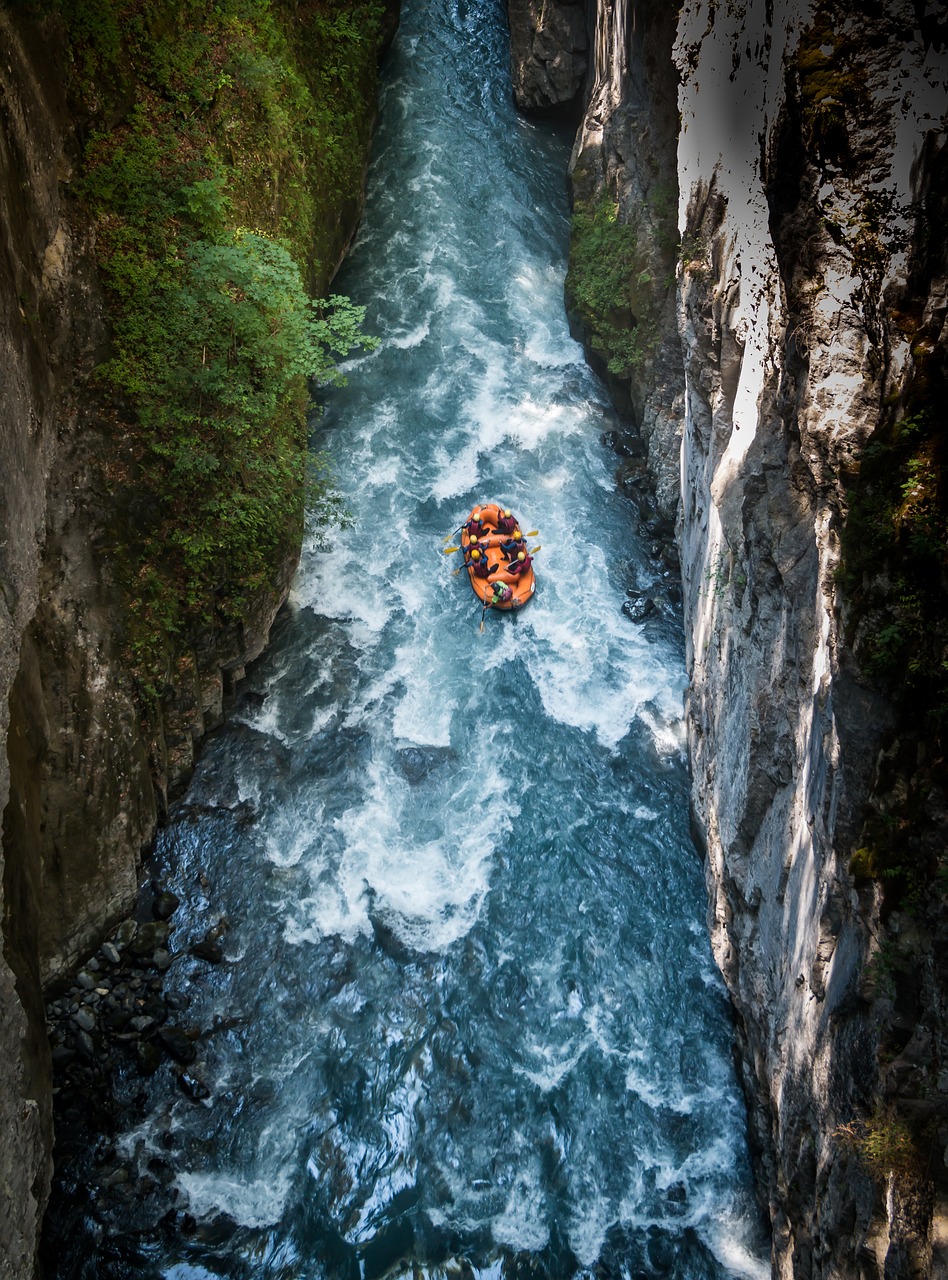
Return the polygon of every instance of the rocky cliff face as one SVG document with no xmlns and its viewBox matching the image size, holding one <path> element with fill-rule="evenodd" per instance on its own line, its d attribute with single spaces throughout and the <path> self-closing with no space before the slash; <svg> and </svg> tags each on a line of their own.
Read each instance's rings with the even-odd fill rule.
<svg viewBox="0 0 948 1280">
<path fill-rule="evenodd" d="M 252 597 L 240 621 L 208 631 L 179 650 L 159 697 L 143 712 L 123 645 L 123 598 L 109 571 L 109 552 L 117 523 L 135 509 L 134 480 L 112 488 L 106 462 L 122 454 L 122 415 L 99 402 L 87 376 L 109 351 L 109 332 L 96 269 L 92 228 L 68 193 L 80 161 L 82 121 L 67 96 L 71 67 L 61 19 L 26 6 L 0 8 L 0 238 L 0 363 L 0 787 L 2 830 L 2 951 L 0 955 L 0 1255 L 3 1280 L 33 1276 L 38 1233 L 51 1174 L 51 1075 L 43 993 L 56 986 L 129 910 L 136 893 L 141 857 L 173 791 L 188 776 L 200 738 L 222 719 L 226 696 L 248 661 L 260 654 L 294 571 L 296 548 L 290 549 L 271 586 Z M 358 201 L 351 198 L 329 229 L 332 251 L 341 256 L 360 216 Z"/>
<path fill-rule="evenodd" d="M 938 251 L 924 216 L 924 169 L 916 164 L 942 125 L 945 55 L 920 31 L 913 6 L 890 5 L 837 27 L 819 5 L 688 5 L 682 11 L 674 54 L 682 78 L 680 331 L 686 379 L 681 536 L 691 694 L 688 708 L 696 815 L 706 840 L 712 946 L 736 1000 L 770 1198 L 777 1275 L 927 1274 L 931 1268 L 930 1204 L 922 1205 L 914 1178 L 889 1171 L 884 1201 L 844 1137 L 854 1118 L 879 1113 L 878 1039 L 891 1010 L 874 998 L 870 961 L 880 941 L 879 890 L 858 890 L 848 867 L 863 821 L 879 749 L 893 725 L 886 703 L 862 677 L 842 629 L 837 574 L 849 483 L 867 444 L 914 375 L 911 340 L 891 319 L 897 297 L 904 306 L 915 261 Z"/>
<path fill-rule="evenodd" d="M 848 14 L 815 2 L 684 0 L 673 26 L 657 5 L 602 1 L 588 5 L 594 55 L 574 157 L 574 189 L 581 202 L 609 195 L 624 221 L 638 225 L 670 150 L 677 155 L 680 244 L 673 321 L 657 299 L 650 314 L 659 334 L 624 388 L 649 442 L 650 462 L 666 507 L 678 504 L 690 687 L 688 713 L 696 831 L 705 848 L 713 948 L 734 1000 L 761 1183 L 773 1224 L 773 1272 L 781 1277 L 937 1275 L 945 1270 L 945 1020 L 944 923 L 933 905 L 893 914 L 880 876 L 853 877 L 867 813 L 884 811 L 879 791 L 910 792 L 904 771 L 940 750 L 906 733 L 896 707 L 863 670 L 865 621 L 841 587 L 841 540 L 866 447 L 931 390 L 934 367 L 945 368 L 945 32 L 934 7 L 897 2 Z M 941 786 L 928 772 L 929 810 L 939 811 Z M 669 120 L 677 71 L 680 124 Z M 935 812 L 926 839 L 945 842 Z M 595 317 L 584 333 L 596 358 Z"/>
</svg>

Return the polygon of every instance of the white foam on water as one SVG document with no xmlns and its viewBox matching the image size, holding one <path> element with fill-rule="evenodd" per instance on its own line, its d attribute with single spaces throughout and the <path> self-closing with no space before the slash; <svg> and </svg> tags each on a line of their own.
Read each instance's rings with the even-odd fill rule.
<svg viewBox="0 0 948 1280">
<path fill-rule="evenodd" d="M 659 816 L 657 812 L 643 805 L 636 807 L 633 813 L 634 818 L 640 822 L 652 822 L 657 820 Z"/>
<path fill-rule="evenodd" d="M 433 458 L 434 473 L 429 486 L 429 496 L 440 503 L 457 497 L 474 489 L 478 483 L 480 447 L 475 439 L 456 449 L 442 447 L 436 448 Z"/>
<path fill-rule="evenodd" d="M 405 645 L 396 650 L 395 661 L 405 691 L 395 709 L 392 720 L 392 733 L 395 738 L 421 746 L 449 747 L 451 740 L 451 722 L 458 703 L 452 692 L 457 680 L 456 665 L 445 652 L 446 646 L 435 632 L 429 631 L 423 646 Z"/>
<path fill-rule="evenodd" d="M 305 859 L 311 867 L 320 845 L 320 831 L 323 823 L 325 808 L 318 796 L 310 792 L 301 803 L 300 807 L 280 807 L 267 823 L 264 838 L 265 856 L 274 865 L 284 869 L 296 866 Z"/>
<path fill-rule="evenodd" d="M 720 1215 L 713 1221 L 697 1228 L 699 1234 L 721 1264 L 738 1280 L 770 1280 L 771 1274 L 770 1262 L 756 1253 L 748 1242 L 750 1231 L 748 1221 L 726 1213 Z"/>
<path fill-rule="evenodd" d="M 368 467 L 364 474 L 364 484 L 369 488 L 393 487 L 400 478 L 402 466 L 400 458 L 394 454 L 383 457 Z"/>
<path fill-rule="evenodd" d="M 493 1217 L 490 1224 L 493 1238 L 496 1244 L 529 1252 L 543 1250 L 549 1241 L 549 1229 L 546 1222 L 544 1199 L 539 1168 L 535 1158 L 526 1158 L 520 1166 L 517 1177 L 511 1189 L 503 1212 Z"/>
<path fill-rule="evenodd" d="M 569 1243 L 581 1266 L 591 1269 L 601 1254 L 609 1229 L 616 1219 L 615 1211 L 602 1196 L 597 1196 L 591 1186 L 575 1187 L 571 1178 L 571 1187 L 574 1210 L 570 1217 L 568 1232 Z M 592 1181 L 584 1178 L 584 1183 Z"/>
<path fill-rule="evenodd" d="M 195 1217 L 204 1218 L 225 1214 L 236 1223 L 247 1228 L 261 1228 L 273 1225 L 281 1220 L 292 1183 L 292 1175 L 288 1169 L 276 1169 L 257 1179 L 247 1179 L 235 1174 L 180 1172 L 174 1182 L 187 1199 L 189 1207 Z"/>
<path fill-rule="evenodd" d="M 344 843 L 338 863 L 327 867 L 318 858 L 313 869 L 318 872 L 311 893 L 298 904 L 286 924 L 285 935 L 290 942 L 312 941 L 333 933 L 349 939 L 372 932 L 372 912 L 406 944 L 419 950 L 442 951 L 467 933 L 476 921 L 488 888 L 494 849 L 510 830 L 519 810 L 508 803 L 501 817 L 486 803 L 501 787 L 501 778 L 493 766 L 457 783 L 454 806 L 444 811 L 442 834 L 421 840 L 414 833 L 418 800 L 404 777 L 388 762 L 376 758 L 365 768 L 362 800 L 333 821 Z"/>
<path fill-rule="evenodd" d="M 389 335 L 387 341 L 390 345 L 402 350 L 411 349 L 421 345 L 430 334 L 430 323 L 427 318 L 404 334 Z"/>
<path fill-rule="evenodd" d="M 527 1078 L 544 1094 L 559 1086 L 563 1079 L 575 1068 L 593 1042 L 587 1039 L 580 1042 L 573 1052 L 561 1057 L 561 1048 L 550 1044 L 529 1046 L 534 1055 L 545 1061 L 542 1065 L 534 1069 L 516 1066 L 515 1072 Z"/>
<path fill-rule="evenodd" d="M 346 621 L 357 620 L 371 636 L 381 633 L 398 603 L 383 575 L 396 558 L 393 549 L 374 563 L 372 575 L 362 572 L 362 565 L 348 544 L 341 539 L 330 550 L 311 555 L 308 573 L 298 578 L 297 598 L 301 606 L 310 608 L 320 615 Z"/>
</svg>

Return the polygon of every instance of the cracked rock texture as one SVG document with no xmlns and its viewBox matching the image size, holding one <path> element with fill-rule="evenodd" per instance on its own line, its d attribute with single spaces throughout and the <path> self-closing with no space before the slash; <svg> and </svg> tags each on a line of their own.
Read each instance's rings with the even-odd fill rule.
<svg viewBox="0 0 948 1280">
<path fill-rule="evenodd" d="M 518 108 L 526 112 L 541 114 L 562 109 L 575 101 L 582 87 L 587 64 L 586 16 L 583 0 L 508 0 L 508 16 L 511 39 L 511 73 L 514 98 Z"/>
<path fill-rule="evenodd" d="M 835 55 L 822 10 L 804 3 L 768 4 L 684 4 L 674 52 L 681 79 L 679 328 L 686 379 L 681 532 L 690 690 L 688 714 L 695 814 L 706 843 L 712 945 L 739 1012 L 739 1035 L 773 1227 L 773 1263 L 776 1276 L 932 1275 L 946 1262 L 932 1251 L 932 1199 L 894 1178 L 883 1197 L 839 1133 L 856 1117 L 872 1113 L 879 1100 L 877 1049 L 883 1012 L 864 979 L 880 935 L 878 893 L 857 891 L 848 868 L 891 717 L 884 701 L 863 682 L 842 634 L 836 579 L 848 479 L 888 403 L 913 375 L 911 345 L 888 316 L 919 261 L 940 252 L 923 219 L 925 167 L 915 163 L 944 129 L 945 54 L 922 35 L 913 5 L 895 3 L 846 21 L 847 75 L 858 80 L 863 107 L 832 134 L 837 104 L 803 92 L 800 67 Z M 867 249 L 869 196 L 885 200 L 886 215 Z"/>
</svg>

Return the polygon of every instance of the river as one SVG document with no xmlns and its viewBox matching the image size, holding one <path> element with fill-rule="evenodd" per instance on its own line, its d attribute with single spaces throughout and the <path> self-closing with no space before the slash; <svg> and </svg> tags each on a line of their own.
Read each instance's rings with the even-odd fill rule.
<svg viewBox="0 0 948 1280">
<path fill-rule="evenodd" d="M 336 288 L 368 306 L 367 326 L 383 343 L 345 366 L 349 386 L 329 393 L 313 441 L 329 453 L 353 520 L 325 546 L 312 534 L 270 650 L 250 671 L 231 725 L 208 745 L 190 791 L 157 842 L 154 874 L 182 898 L 165 986 L 204 1034 L 192 1072 L 211 1092 L 203 1102 L 184 1096 L 168 1063 L 145 1083 L 132 1072 L 115 1084 L 127 1114 L 117 1151 L 135 1169 L 164 1169 L 151 1205 L 118 1217 L 84 1244 L 90 1267 L 60 1274 L 290 1280 L 360 1276 L 670 1276 L 688 1280 L 769 1275 L 754 1202 L 743 1103 L 732 1067 L 730 1009 L 707 942 L 703 872 L 689 837 L 682 628 L 673 606 L 638 626 L 620 612 L 627 586 L 661 592 L 663 573 L 637 535 L 633 508 L 614 488 L 615 457 L 599 439 L 613 423 L 605 392 L 568 333 L 562 298 L 568 235 L 565 133 L 518 118 L 510 98 L 504 13 L 498 0 L 409 1 L 386 69 L 365 221 Z M 482 617 L 463 572 L 439 548 L 475 501 L 499 498 L 537 533 L 537 596 L 520 615 Z M 222 965 L 188 956 L 186 943 L 221 923 Z"/>
</svg>

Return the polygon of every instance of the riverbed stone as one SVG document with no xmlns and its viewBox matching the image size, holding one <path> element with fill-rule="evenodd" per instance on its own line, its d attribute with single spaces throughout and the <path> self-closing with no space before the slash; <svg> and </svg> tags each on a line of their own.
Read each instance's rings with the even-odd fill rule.
<svg viewBox="0 0 948 1280">
<path fill-rule="evenodd" d="M 166 920 L 157 920 L 140 924 L 130 944 L 130 948 L 134 955 L 141 958 L 151 955 L 160 947 L 164 946 L 169 936 L 171 927 Z"/>
<path fill-rule="evenodd" d="M 154 906 L 154 914 L 158 920 L 167 921 L 174 913 L 180 905 L 180 898 L 170 890 L 163 890 L 157 895 Z"/>
<path fill-rule="evenodd" d="M 88 1031 L 81 1028 L 76 1030 L 75 1035 L 75 1044 L 80 1053 L 88 1060 L 93 1060 L 96 1056 L 96 1050 L 95 1043 Z"/>
<path fill-rule="evenodd" d="M 658 610 L 654 600 L 647 596 L 626 598 L 621 609 L 622 613 L 633 622 L 640 623 L 657 614 Z"/>
<path fill-rule="evenodd" d="M 87 1032 L 92 1031 L 96 1025 L 96 1018 L 94 1012 L 87 1007 L 82 1007 L 73 1015 L 72 1019 L 76 1026 Z"/>
<path fill-rule="evenodd" d="M 138 926 L 136 920 L 129 918 L 120 923 L 115 932 L 113 940 L 118 947 L 126 947 L 132 940 L 136 934 Z"/>
<path fill-rule="evenodd" d="M 207 936 L 190 946 L 190 953 L 197 958 L 215 965 L 222 963 L 224 959 L 223 949 L 219 941 L 212 937 Z"/>
<path fill-rule="evenodd" d="M 157 1039 L 166 1052 L 178 1062 L 183 1065 L 189 1065 L 195 1061 L 197 1054 L 196 1046 L 193 1041 L 184 1030 L 173 1024 L 168 1024 L 159 1028 L 157 1035 Z"/>
<path fill-rule="evenodd" d="M 445 763 L 452 757 L 453 753 L 450 748 L 408 746 L 398 750 L 396 756 L 399 767 L 410 784 L 415 785 L 423 781 L 431 772 Z"/>
<path fill-rule="evenodd" d="M 135 1045 L 135 1053 L 139 1071 L 145 1075 L 155 1074 L 161 1063 L 161 1054 L 157 1045 L 149 1040 L 138 1040 Z"/>
<path fill-rule="evenodd" d="M 210 1089 L 200 1079 L 188 1072 L 182 1072 L 178 1077 L 178 1083 L 183 1092 L 194 1101 L 203 1101 L 210 1097 Z"/>
<path fill-rule="evenodd" d="M 113 941 L 107 941 L 101 945 L 100 951 L 103 957 L 112 965 L 118 965 L 121 961 L 121 955 L 119 950 Z"/>
</svg>

